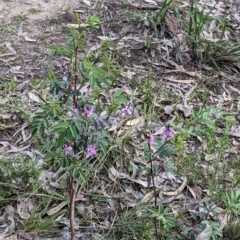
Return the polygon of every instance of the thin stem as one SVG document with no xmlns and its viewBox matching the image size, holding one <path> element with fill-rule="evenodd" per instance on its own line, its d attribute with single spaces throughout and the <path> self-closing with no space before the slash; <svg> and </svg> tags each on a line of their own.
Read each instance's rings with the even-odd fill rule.
<svg viewBox="0 0 240 240">
<path fill-rule="evenodd" d="M 75 231 L 74 232 L 75 224 L 75 219 L 74 221 L 75 215 L 75 197 L 76 189 L 74 184 L 73 177 L 71 173 L 69 173 L 69 185 L 70 203 L 70 212 L 69 216 L 70 222 L 71 236 L 71 240 L 73 240 L 74 239 Z M 75 46 L 75 50 L 74 69 L 73 68 L 74 75 L 74 90 L 76 93 L 77 85 L 78 76 L 77 73 L 77 68 L 78 46 Z M 74 138 L 73 144 L 74 154 L 78 153 L 77 152 L 76 140 Z M 73 98 L 74 105 L 77 106 L 78 96 L 74 95 Z"/>
<path fill-rule="evenodd" d="M 74 91 L 76 91 L 77 87 L 77 81 L 78 77 L 77 72 L 77 64 L 78 60 L 77 62 L 78 52 L 78 48 L 76 45 L 75 50 L 75 54 L 74 69 Z M 75 94 L 74 97 L 74 102 L 78 101 L 77 100 Z"/>
<path fill-rule="evenodd" d="M 74 209 L 75 205 L 74 207 L 75 199 L 75 191 L 76 191 L 71 173 L 69 175 L 69 182 L 70 198 L 70 212 L 69 216 L 70 220 L 71 236 L 71 240 L 75 239 L 74 238 L 75 232 L 74 230 L 75 224 L 74 215 L 75 217 Z"/>
<path fill-rule="evenodd" d="M 152 181 L 154 194 L 154 206 L 156 210 L 157 208 L 157 198 L 156 187 L 154 177 L 153 168 L 152 159 L 153 155 L 150 160 L 150 169 L 151 167 L 150 172 Z M 156 239 L 159 239 L 157 227 L 157 217 L 154 217 L 155 233 Z M 151 149 L 150 147 L 150 143 L 148 141 L 148 148 Z"/>
</svg>

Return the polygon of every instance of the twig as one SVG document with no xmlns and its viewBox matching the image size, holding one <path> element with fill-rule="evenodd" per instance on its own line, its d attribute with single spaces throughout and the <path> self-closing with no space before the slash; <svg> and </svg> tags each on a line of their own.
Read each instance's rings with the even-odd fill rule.
<svg viewBox="0 0 240 240">
<path fill-rule="evenodd" d="M 75 225 L 74 215 L 75 216 L 74 210 L 75 204 L 74 205 L 75 201 L 75 191 L 76 191 L 71 173 L 69 175 L 69 180 L 70 196 L 70 212 L 69 217 L 70 221 L 71 235 L 71 240 L 72 240 L 74 239 L 75 231 L 74 232 Z"/>
<path fill-rule="evenodd" d="M 150 160 L 150 168 L 151 166 L 150 172 L 152 180 L 154 195 L 154 206 L 156 210 L 157 208 L 157 199 L 156 186 L 155 184 L 153 171 L 152 158 Z M 157 217 L 154 217 L 155 232 L 156 238 L 157 239 L 159 239 L 157 227 Z M 149 149 L 151 149 L 150 146 L 150 144 L 148 140 L 148 145 Z"/>
</svg>

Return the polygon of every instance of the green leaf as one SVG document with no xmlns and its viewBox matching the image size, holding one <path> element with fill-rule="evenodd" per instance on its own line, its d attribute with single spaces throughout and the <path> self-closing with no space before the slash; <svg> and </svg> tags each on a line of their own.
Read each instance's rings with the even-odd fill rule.
<svg viewBox="0 0 240 240">
<path fill-rule="evenodd" d="M 63 144 L 65 139 L 65 132 L 63 132 L 58 138 L 56 142 L 56 148 L 58 148 L 62 147 Z"/>
<path fill-rule="evenodd" d="M 88 123 L 90 121 L 88 119 L 84 117 L 79 115 L 79 117 L 83 122 Z"/>
<path fill-rule="evenodd" d="M 79 173 L 84 182 L 88 182 L 86 181 L 88 180 L 86 174 L 80 169 L 79 168 Z"/>
<path fill-rule="evenodd" d="M 122 89 L 118 89 L 114 92 L 113 97 L 116 98 L 114 97 L 119 97 L 124 91 Z"/>
<path fill-rule="evenodd" d="M 38 130 L 39 129 L 36 128 L 32 129 L 32 136 L 35 136 Z"/>
<path fill-rule="evenodd" d="M 72 134 L 73 138 L 76 138 L 77 134 L 75 126 L 71 125 L 70 126 L 70 130 Z"/>
<path fill-rule="evenodd" d="M 191 233 L 190 238 L 190 240 L 196 240 L 195 236 Z"/>
<path fill-rule="evenodd" d="M 44 135 L 44 130 L 45 128 L 43 123 L 41 123 L 39 129 L 40 136 L 43 137 Z"/>
<path fill-rule="evenodd" d="M 104 140 L 103 142 L 104 139 L 100 139 L 103 141 L 99 141 L 98 144 L 102 152 L 105 154 L 107 153 L 107 150 L 105 144 L 106 144 Z"/>
<path fill-rule="evenodd" d="M 74 121 L 75 125 L 79 131 L 80 133 L 82 131 L 82 127 L 80 123 L 78 121 Z"/>
<path fill-rule="evenodd" d="M 100 19 L 94 14 L 95 15 L 88 16 L 86 20 L 86 24 L 90 24 L 88 25 L 92 26 L 96 25 L 100 23 Z"/>
<path fill-rule="evenodd" d="M 167 156 L 169 156 L 175 154 L 175 151 L 172 145 L 173 144 L 166 144 L 164 145 L 160 147 L 159 147 L 155 153 L 157 155 L 161 158 Z"/>
<path fill-rule="evenodd" d="M 57 129 L 53 129 L 51 132 L 51 134 L 59 133 L 65 131 L 65 128 L 55 128 Z"/>
<path fill-rule="evenodd" d="M 54 129 L 61 128 L 65 128 L 70 124 L 67 122 L 62 122 L 60 123 L 59 123 L 55 125 L 52 127 Z"/>
<path fill-rule="evenodd" d="M 71 134 L 73 133 L 71 131 L 70 128 L 68 128 L 65 133 L 65 137 L 69 140 L 71 140 L 75 137 Z"/>
</svg>

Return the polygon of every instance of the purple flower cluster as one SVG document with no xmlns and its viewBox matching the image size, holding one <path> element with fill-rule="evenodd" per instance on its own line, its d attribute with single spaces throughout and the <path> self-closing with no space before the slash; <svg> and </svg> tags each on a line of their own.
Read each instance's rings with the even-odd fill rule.
<svg viewBox="0 0 240 240">
<path fill-rule="evenodd" d="M 129 115 L 131 115 L 133 111 L 133 107 L 129 104 L 127 106 L 123 107 L 117 111 L 117 114 L 123 117 Z"/>
<path fill-rule="evenodd" d="M 173 132 L 170 127 L 171 126 L 165 126 L 163 132 L 162 138 L 165 139 L 169 138 L 173 136 Z"/>
<path fill-rule="evenodd" d="M 66 155 L 70 154 L 73 150 L 74 149 L 70 146 L 67 146 L 65 143 L 62 147 L 62 148 Z"/>
<path fill-rule="evenodd" d="M 68 80 L 68 79 L 67 75 L 66 77 L 67 66 L 66 62 L 63 60 L 61 65 L 61 69 L 64 75 L 63 75 L 62 79 L 66 84 Z"/>
<path fill-rule="evenodd" d="M 67 65 L 65 61 L 63 60 L 61 65 L 61 69 L 64 74 L 65 74 L 65 73 L 67 69 Z"/>
<path fill-rule="evenodd" d="M 96 155 L 96 151 L 95 146 L 94 144 L 89 144 L 91 145 L 88 145 L 87 149 L 85 151 L 85 155 L 88 159 L 90 157 L 94 157 Z"/>
<path fill-rule="evenodd" d="M 163 130 L 162 135 L 162 139 L 166 140 L 174 135 L 174 134 L 171 128 L 169 127 L 171 126 L 166 126 L 162 128 Z M 154 135 L 152 134 L 150 134 L 148 140 L 149 145 L 152 145 L 154 142 Z"/>
<path fill-rule="evenodd" d="M 86 105 L 83 109 L 83 116 L 88 117 L 93 113 L 94 107 L 86 107 Z"/>
<path fill-rule="evenodd" d="M 70 107 L 72 111 L 70 111 L 66 114 L 74 120 L 78 119 L 77 118 L 77 114 L 78 116 L 79 111 L 75 103 L 72 103 Z"/>
<path fill-rule="evenodd" d="M 152 145 L 154 142 L 154 137 L 151 133 L 149 136 L 149 140 L 148 140 L 150 145 Z"/>
</svg>

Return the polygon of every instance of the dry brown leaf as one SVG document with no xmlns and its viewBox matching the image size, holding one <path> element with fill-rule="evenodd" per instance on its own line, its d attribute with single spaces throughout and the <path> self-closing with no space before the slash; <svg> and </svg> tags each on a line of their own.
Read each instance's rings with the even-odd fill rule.
<svg viewBox="0 0 240 240">
<path fill-rule="evenodd" d="M 186 70 L 183 68 L 175 70 L 167 70 L 163 72 L 165 73 L 180 72 L 190 76 L 192 77 L 196 77 L 200 79 L 201 79 L 201 76 L 196 72 L 190 72 Z"/>
<path fill-rule="evenodd" d="M 83 1 L 86 5 L 91 6 L 91 2 L 88 0 L 83 0 Z"/>
<path fill-rule="evenodd" d="M 62 208 L 68 204 L 67 201 L 65 201 L 52 208 L 48 211 L 47 210 L 47 215 L 51 216 L 56 213 L 60 211 Z"/>
<path fill-rule="evenodd" d="M 3 53 L 5 54 L 0 54 L 0 57 L 4 57 L 8 56 L 15 55 L 15 53 Z"/>
<path fill-rule="evenodd" d="M 79 24 L 66 24 L 66 27 L 71 28 L 76 28 L 83 27 L 87 27 L 90 25 L 83 23 Z"/>
<path fill-rule="evenodd" d="M 185 92 L 184 99 L 187 99 L 185 101 L 189 98 L 192 93 L 196 88 L 198 86 L 194 85 L 196 86 L 192 86 L 186 93 Z"/>
<path fill-rule="evenodd" d="M 31 92 L 28 93 L 29 99 L 30 99 L 36 102 L 41 103 L 42 103 L 42 100 L 37 96 L 33 93 Z"/>
<path fill-rule="evenodd" d="M 182 111 L 185 117 L 189 117 L 192 113 L 192 106 L 183 106 L 182 104 L 178 104 L 176 107 L 176 109 Z"/>
<path fill-rule="evenodd" d="M 197 197 L 195 191 L 193 190 L 194 189 L 188 186 L 187 187 L 188 189 L 196 201 Z"/>
<path fill-rule="evenodd" d="M 15 55 L 16 54 L 17 54 L 16 50 L 13 48 L 11 43 L 9 42 L 5 42 L 5 44 L 9 51 Z"/>
<path fill-rule="evenodd" d="M 169 105 L 167 106 L 166 107 L 165 105 L 164 110 L 166 114 L 171 115 L 173 113 L 174 109 L 173 105 Z"/>
<path fill-rule="evenodd" d="M 46 213 L 50 216 L 51 216 L 56 213 L 60 211 L 62 208 L 68 204 L 67 201 L 63 201 L 63 202 L 52 208 Z M 87 199 L 81 196 L 78 197 L 74 199 L 76 200 L 74 200 L 75 202 L 78 201 L 87 201 Z"/>
<path fill-rule="evenodd" d="M 12 235 L 8 237 L 4 238 L 4 240 L 18 240 L 17 235 L 18 234 L 13 234 L 15 235 Z"/>
<path fill-rule="evenodd" d="M 133 79 L 131 78 L 137 73 L 132 72 L 129 70 L 126 71 L 128 72 L 121 72 L 120 75 L 129 79 Z"/>
<path fill-rule="evenodd" d="M 155 1 L 151 0 L 143 0 L 147 3 L 153 5 L 158 6 L 158 5 Z"/>
<path fill-rule="evenodd" d="M 97 38 L 99 38 L 101 40 L 105 40 L 112 41 L 118 39 L 118 37 L 114 37 L 102 36 L 97 36 Z"/>
<path fill-rule="evenodd" d="M 21 199 L 21 197 L 18 201 L 17 206 L 17 211 L 21 219 L 25 219 L 29 218 L 30 215 L 34 207 L 34 203 L 33 199 L 29 198 L 25 199 Z"/>
<path fill-rule="evenodd" d="M 24 38 L 26 42 L 36 42 L 37 40 L 29 38 L 30 37 L 26 36 Z"/>
<path fill-rule="evenodd" d="M 127 121 L 126 126 L 133 126 L 138 125 L 143 126 L 144 124 L 145 119 L 144 116 L 141 116 L 139 117 L 129 121 Z"/>
<path fill-rule="evenodd" d="M 194 79 L 189 79 L 191 80 L 188 79 L 184 80 L 186 79 L 180 80 L 179 80 L 167 78 L 164 77 L 163 79 L 173 82 L 181 83 L 186 84 L 188 84 L 196 82 L 196 80 Z"/>
<path fill-rule="evenodd" d="M 170 196 L 175 196 L 181 193 L 187 185 L 187 179 L 185 176 L 184 179 L 181 185 L 176 191 L 172 192 L 161 192 L 165 195 Z"/>
<path fill-rule="evenodd" d="M 167 26 L 168 31 L 174 36 L 176 36 L 179 29 L 179 22 L 177 18 L 172 14 L 171 14 L 168 12 L 167 11 L 165 18 L 165 22 Z"/>
<path fill-rule="evenodd" d="M 143 198 L 141 201 L 141 203 L 148 202 L 150 201 L 153 196 L 154 192 L 155 191 L 150 191 L 152 192 L 147 193 Z"/>
<path fill-rule="evenodd" d="M 203 231 L 201 233 L 196 236 L 196 240 L 209 240 L 209 238 L 208 238 L 206 233 Z"/>
<path fill-rule="evenodd" d="M 226 226 L 230 219 L 230 215 L 229 212 L 226 212 L 224 215 L 224 216 L 221 222 L 220 229 L 222 229 L 223 230 L 225 226 Z"/>
<path fill-rule="evenodd" d="M 21 148 L 15 148 L 14 146 L 14 149 L 10 150 L 9 149 L 6 153 L 20 152 L 24 151 L 25 150 L 31 146 L 31 144 L 30 144 L 26 146 Z"/>
</svg>

